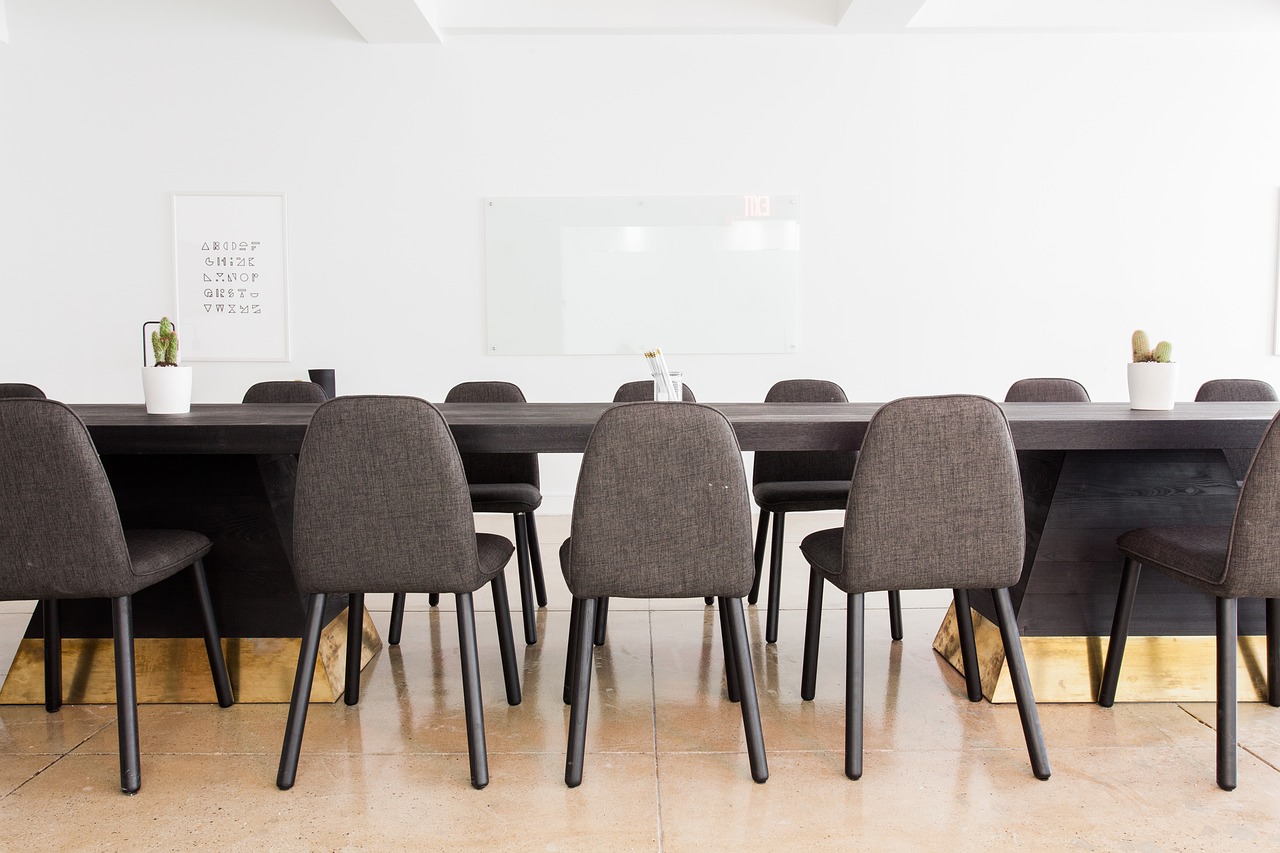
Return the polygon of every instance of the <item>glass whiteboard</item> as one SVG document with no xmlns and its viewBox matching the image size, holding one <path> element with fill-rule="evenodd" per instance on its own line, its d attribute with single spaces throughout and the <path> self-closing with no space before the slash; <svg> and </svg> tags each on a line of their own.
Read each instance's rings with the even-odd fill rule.
<svg viewBox="0 0 1280 853">
<path fill-rule="evenodd" d="M 799 202 L 797 196 L 743 195 L 735 196 L 578 198 L 489 198 L 485 200 L 486 267 L 488 352 L 493 355 L 638 353 L 658 346 L 668 353 L 789 353 L 798 351 L 800 318 Z"/>
</svg>

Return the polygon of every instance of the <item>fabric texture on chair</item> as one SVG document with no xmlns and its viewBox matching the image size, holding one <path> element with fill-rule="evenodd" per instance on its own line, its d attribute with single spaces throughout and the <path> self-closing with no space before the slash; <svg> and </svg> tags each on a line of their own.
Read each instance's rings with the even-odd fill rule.
<svg viewBox="0 0 1280 853">
<path fill-rule="evenodd" d="M 851 451 L 756 451 L 753 465 L 753 492 L 760 504 L 762 487 L 770 510 L 784 512 L 824 509 L 843 509 L 857 454 Z M 804 403 L 847 402 L 847 397 L 838 384 L 826 380 L 808 379 L 793 379 L 776 382 L 766 394 L 765 403 Z M 791 490 L 783 490 L 776 505 L 770 501 L 771 489 L 782 489 L 781 483 L 803 483 L 811 489 L 825 481 L 824 496 L 817 500 L 807 499 Z"/>
<path fill-rule="evenodd" d="M 785 517 L 787 513 L 845 509 L 848 500 L 850 479 L 857 459 L 856 451 L 757 451 L 754 456 L 752 495 L 760 511 L 754 554 L 755 574 L 748 601 L 755 604 L 762 583 L 766 538 L 771 536 L 772 546 L 769 555 L 769 581 L 765 638 L 768 643 L 776 642 L 779 630 L 781 577 L 785 536 Z M 776 382 L 766 394 L 765 403 L 815 403 L 848 402 L 843 389 L 832 381 L 814 379 L 793 379 Z M 900 602 L 895 591 L 890 596 L 891 634 L 895 640 L 902 638 Z M 769 535 L 769 515 L 773 514 L 772 531 Z"/>
<path fill-rule="evenodd" d="M 1280 413 L 1272 419 L 1242 483 L 1232 525 L 1182 525 L 1134 529 L 1121 535 L 1116 543 L 1126 557 L 1098 697 L 1098 704 L 1110 708 L 1116 697 L 1132 611 L 1141 570 L 1149 566 L 1216 598 L 1216 769 L 1218 786 L 1229 791 L 1237 786 L 1237 688 L 1238 598 L 1266 598 L 1267 665 L 1266 676 L 1269 705 L 1280 706 L 1280 429 Z"/>
<path fill-rule="evenodd" d="M 508 542 L 503 537 L 476 533 L 465 477 L 453 437 L 441 413 L 427 401 L 406 397 L 353 396 L 336 398 L 318 408 L 305 437 L 299 463 L 294 532 L 295 572 L 301 592 L 472 592 L 491 580 L 505 563 L 480 562 L 477 547 L 489 552 Z"/>
<path fill-rule="evenodd" d="M 1000 407 L 983 397 L 957 396 L 900 399 L 882 407 L 869 424 L 858 466 L 853 476 L 843 535 L 843 551 L 839 574 L 831 579 L 846 593 L 889 589 L 996 588 L 1013 586 L 1021 575 L 1025 536 L 1020 478 L 1008 426 Z"/>
<path fill-rule="evenodd" d="M 1200 386 L 1195 397 L 1195 402 L 1266 402 L 1280 399 L 1272 385 L 1262 380 L 1250 379 L 1216 379 L 1207 381 Z"/>
<path fill-rule="evenodd" d="M 267 381 L 254 384 L 245 393 L 241 403 L 252 404 L 325 403 L 328 398 L 321 386 L 311 381 Z"/>
<path fill-rule="evenodd" d="M 134 794 L 141 786 L 132 600 L 133 594 L 190 566 L 198 602 L 206 651 L 219 705 L 229 707 L 234 699 L 202 561 L 212 544 L 202 533 L 182 530 L 123 530 L 111 485 L 83 422 L 67 405 L 37 397 L 0 399 L 0 444 L 6 456 L 0 467 L 0 599 L 40 599 L 46 710 L 52 713 L 61 709 L 64 687 L 59 606 L 60 599 L 110 598 L 121 791 Z"/>
<path fill-rule="evenodd" d="M 472 786 L 483 789 L 489 781 L 472 591 L 487 583 L 491 587 L 508 704 L 519 705 L 521 694 L 503 569 L 515 549 L 505 537 L 475 532 L 471 501 L 460 455 L 446 420 L 432 404 L 414 397 L 346 396 L 319 405 L 309 424 L 299 457 L 294 524 L 295 574 L 299 589 L 310 597 L 277 777 L 278 788 L 290 789 L 295 781 L 328 593 L 348 594 L 345 702 L 350 707 L 359 701 L 363 610 L 365 592 L 394 592 L 392 631 L 398 634 L 405 592 L 455 593 L 465 721 Z"/>
<path fill-rule="evenodd" d="M 1091 398 L 1082 384 L 1074 380 L 1062 378 L 1030 378 L 1015 381 L 1004 397 L 1005 402 L 1091 402 Z"/>
<path fill-rule="evenodd" d="M 990 589 L 1033 772 L 1038 779 L 1049 779 L 1050 769 L 1009 590 L 1021 575 L 1025 536 L 1020 476 L 1008 424 L 999 405 L 981 396 L 953 395 L 899 399 L 880 407 L 868 425 L 852 480 L 844 527 L 807 535 L 799 547 L 811 566 L 801 686 L 802 700 L 814 700 L 825 581 L 830 581 L 847 594 L 845 675 L 846 679 L 845 772 L 850 779 L 861 779 L 863 763 L 865 592 L 877 590 L 952 588 L 955 620 L 969 701 L 980 702 L 983 694 L 968 594 L 972 588 Z"/>
<path fill-rule="evenodd" d="M 462 458 L 467 482 L 472 485 L 521 484 L 532 487 L 533 493 L 520 492 L 528 497 L 524 502 L 507 500 L 496 501 L 504 508 L 475 507 L 475 511 L 496 512 L 529 512 L 537 509 L 541 502 L 538 457 L 536 453 L 463 453 Z M 519 387 L 510 382 L 490 381 L 463 382 L 450 389 L 445 398 L 445 403 L 523 403 L 527 400 Z M 514 502 L 523 507 L 515 511 L 505 507 Z M 488 500 L 495 500 L 491 495 Z"/>
<path fill-rule="evenodd" d="M 536 608 L 548 604 L 534 512 L 541 504 L 538 455 L 534 453 L 463 453 L 462 459 L 474 512 L 510 513 L 513 517 L 523 628 L 527 645 L 537 643 Z M 475 381 L 457 384 L 446 394 L 445 403 L 526 403 L 524 393 L 514 383 L 498 381 Z M 404 598 L 399 595 L 393 603 L 389 640 L 394 644 L 399 641 Z M 433 594 L 429 601 L 434 607 L 439 597 Z"/>
<path fill-rule="evenodd" d="M 1200 386 L 1195 397 L 1195 402 L 1272 402 L 1278 399 L 1275 389 L 1268 383 L 1262 380 L 1250 379 L 1218 379 L 1207 381 Z M 1243 480 L 1254 455 L 1250 450 L 1238 448 L 1225 448 L 1223 453 L 1231 472 L 1237 481 Z"/>
<path fill-rule="evenodd" d="M 657 598 L 691 597 L 718 598 L 728 700 L 739 702 L 752 778 L 761 784 L 769 778 L 750 648 L 741 598 L 749 591 L 754 571 L 751 549 L 750 504 L 740 447 L 732 427 L 721 412 L 706 405 L 649 401 L 620 404 L 606 410 L 597 423 L 585 449 L 576 490 L 570 536 L 560 549 L 561 567 L 573 599 L 563 700 L 570 705 L 565 781 L 570 788 L 581 784 L 594 652 L 601 610 L 610 597 Z"/>
<path fill-rule="evenodd" d="M 730 424 L 718 410 L 698 404 L 676 406 L 662 403 L 621 405 L 607 410 L 596 425 L 583 458 L 576 493 L 571 535 L 560 551 L 567 584 L 579 598 L 610 596 L 661 598 L 720 596 L 739 599 L 749 591 L 754 570 L 750 546 L 750 507 L 738 442 Z"/>
<path fill-rule="evenodd" d="M 46 399 L 45 393 L 37 386 L 25 383 L 0 383 L 0 399 L 9 398 L 25 398 Z"/>
<path fill-rule="evenodd" d="M 157 544 L 172 540 L 170 531 L 156 533 L 132 532 L 144 548 L 136 565 L 132 560 L 111 487 L 84 424 L 68 407 L 58 402 L 32 398 L 10 398 L 0 402 L 0 435 L 5 436 L 6 462 L 0 466 L 0 494 L 5 495 L 6 522 L 0 533 L 0 598 L 43 599 L 115 597 L 132 594 L 188 566 L 209 551 L 209 540 L 196 532 L 172 534 L 183 538 L 176 549 Z M 191 557 L 185 562 L 178 562 L 179 555 Z"/>
<path fill-rule="evenodd" d="M 638 380 L 625 383 L 616 390 L 612 403 L 638 402 L 654 402 L 654 380 Z M 696 397 L 689 385 L 682 385 L 682 402 L 696 402 Z"/>
</svg>

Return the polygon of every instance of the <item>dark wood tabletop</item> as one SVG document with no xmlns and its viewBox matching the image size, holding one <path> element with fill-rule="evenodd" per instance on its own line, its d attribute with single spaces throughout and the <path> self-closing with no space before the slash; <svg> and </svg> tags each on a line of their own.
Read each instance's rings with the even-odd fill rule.
<svg viewBox="0 0 1280 853">
<path fill-rule="evenodd" d="M 1018 449 L 1099 450 L 1182 450 L 1256 447 L 1269 422 L 1280 407 L 1279 403 L 1187 403 L 1166 412 L 1131 411 L 1127 403 L 1002 403 Z M 241 454 L 298 453 L 314 404 L 239 404 L 195 404 L 188 415 L 148 415 L 141 404 L 76 404 L 71 406 L 86 423 L 100 454 L 172 453 L 195 454 Z M 518 404 L 438 403 L 462 450 L 502 452 L 582 452 L 597 418 L 612 403 L 536 403 Z M 710 403 L 729 417 L 743 450 L 857 449 L 861 443 L 867 424 L 881 403 L 755 403 Z"/>
</svg>

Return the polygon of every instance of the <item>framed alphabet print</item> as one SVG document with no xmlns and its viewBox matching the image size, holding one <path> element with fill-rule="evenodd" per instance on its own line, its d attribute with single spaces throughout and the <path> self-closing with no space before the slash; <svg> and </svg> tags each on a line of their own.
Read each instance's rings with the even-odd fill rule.
<svg viewBox="0 0 1280 853">
<path fill-rule="evenodd" d="M 173 193 L 173 217 L 176 296 L 176 318 L 181 338 L 181 355 L 184 361 L 290 361 L 286 203 L 284 193 Z"/>
</svg>

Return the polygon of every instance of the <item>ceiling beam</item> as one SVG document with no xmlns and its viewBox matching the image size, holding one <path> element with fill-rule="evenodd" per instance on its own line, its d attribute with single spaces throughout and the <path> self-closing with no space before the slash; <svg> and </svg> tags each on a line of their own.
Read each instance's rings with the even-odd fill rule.
<svg viewBox="0 0 1280 853">
<path fill-rule="evenodd" d="M 838 31 L 848 33 L 875 33 L 902 32 L 907 30 L 911 21 L 925 4 L 926 0 L 837 0 L 835 26 Z"/>
<path fill-rule="evenodd" d="M 367 42 L 385 44 L 441 44 L 442 40 L 437 17 L 436 0 L 330 0 Z"/>
</svg>

